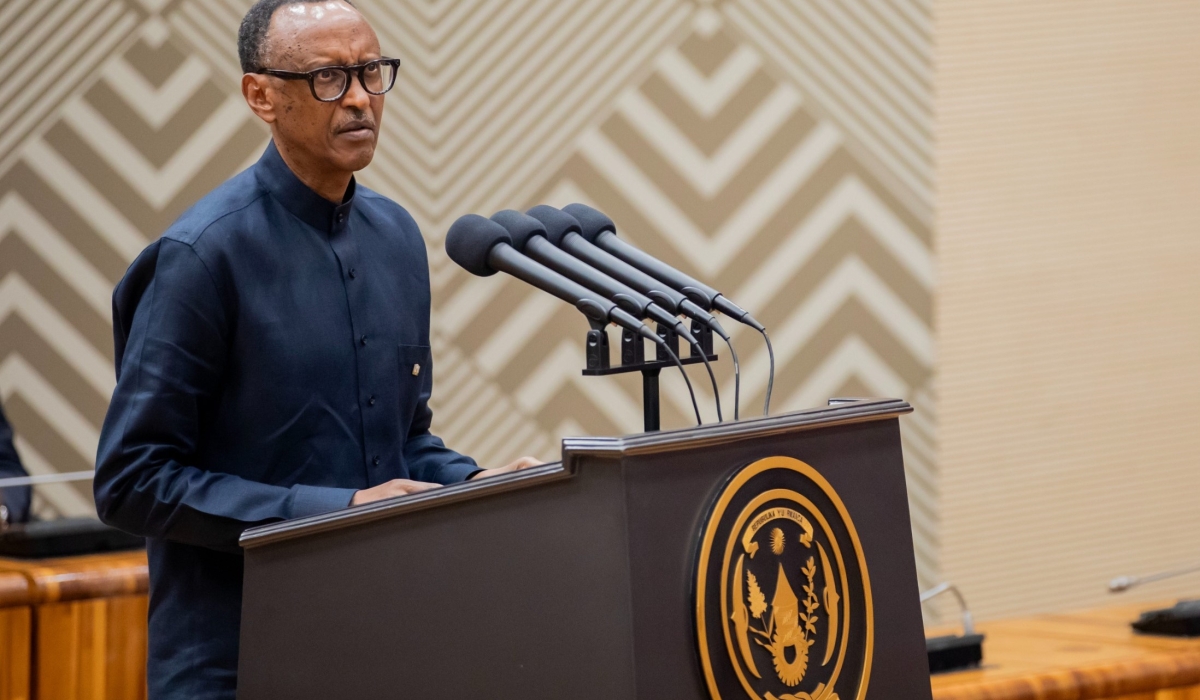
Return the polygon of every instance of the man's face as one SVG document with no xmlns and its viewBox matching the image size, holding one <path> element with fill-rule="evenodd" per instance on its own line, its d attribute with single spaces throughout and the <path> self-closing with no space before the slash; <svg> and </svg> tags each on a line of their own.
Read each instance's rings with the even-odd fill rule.
<svg viewBox="0 0 1200 700">
<path fill-rule="evenodd" d="M 321 102 L 314 98 L 307 81 L 270 78 L 268 90 L 273 102 L 275 138 L 285 142 L 291 151 L 303 153 L 310 162 L 343 172 L 354 172 L 366 167 L 372 161 L 383 111 L 384 96 L 367 93 L 356 75 L 350 82 L 346 94 L 337 102 Z M 339 0 L 283 6 L 273 15 L 268 35 L 265 68 L 304 72 L 323 67 L 361 64 L 381 57 L 378 37 L 357 10 Z"/>
</svg>

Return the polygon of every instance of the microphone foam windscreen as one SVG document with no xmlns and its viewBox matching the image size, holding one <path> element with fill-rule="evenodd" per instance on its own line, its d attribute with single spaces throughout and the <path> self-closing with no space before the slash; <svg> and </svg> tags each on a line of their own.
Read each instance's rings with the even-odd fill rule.
<svg viewBox="0 0 1200 700">
<path fill-rule="evenodd" d="M 580 223 L 569 214 L 548 205 L 540 205 L 528 210 L 527 214 L 541 222 L 545 226 L 547 238 L 556 246 L 560 245 L 562 238 L 569 232 L 581 233 Z"/>
<path fill-rule="evenodd" d="M 511 236 L 514 247 L 519 251 L 523 251 L 528 240 L 534 236 L 547 236 L 546 227 L 538 220 L 514 210 L 504 210 L 492 215 L 491 220 L 505 228 Z"/>
<path fill-rule="evenodd" d="M 448 255 L 452 260 L 472 274 L 479 276 L 489 276 L 497 272 L 488 265 L 488 254 L 494 246 L 500 243 L 512 244 L 512 239 L 504 227 L 480 215 L 468 214 L 457 219 L 448 231 L 445 242 L 445 248 Z"/>
<path fill-rule="evenodd" d="M 616 233 L 615 223 L 605 214 L 589 206 L 577 203 L 565 206 L 562 211 L 574 217 L 581 226 L 581 235 L 590 242 L 594 242 L 597 236 L 606 231 Z"/>
</svg>

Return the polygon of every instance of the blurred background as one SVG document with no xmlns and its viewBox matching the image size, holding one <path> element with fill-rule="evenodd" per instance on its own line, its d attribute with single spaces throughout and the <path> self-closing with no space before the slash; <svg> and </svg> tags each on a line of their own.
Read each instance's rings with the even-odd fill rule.
<svg viewBox="0 0 1200 700">
<path fill-rule="evenodd" d="M 494 466 L 524 452 L 555 459 L 563 434 L 627 434 L 641 429 L 638 381 L 582 377 L 585 322 L 574 310 L 513 280 L 472 278 L 446 259 L 441 242 L 450 222 L 463 213 L 583 201 L 610 213 L 627 240 L 727 292 L 771 329 L 778 361 L 772 413 L 818 406 L 833 396 L 898 396 L 918 409 L 902 422 L 914 538 L 922 589 L 948 578 L 958 584 L 981 619 L 1103 604 L 1110 576 L 1172 568 L 1200 558 L 1200 427 L 1200 4 L 1193 0 L 482 0 L 355 0 L 378 31 L 385 54 L 404 60 L 374 162 L 359 179 L 410 209 L 428 241 L 434 295 L 435 429 L 452 446 Z M 110 294 L 129 262 L 193 201 L 258 158 L 269 136 L 240 97 L 235 40 L 247 0 L 5 0 L 0 3 L 0 395 L 27 470 L 35 474 L 91 469 L 113 379 Z M 760 339 L 739 332 L 743 417 L 760 413 L 768 374 Z M 39 486 L 34 505 L 40 517 L 94 514 L 89 483 Z M 664 374 L 664 424 L 687 426 L 689 406 L 682 384 Z M 1155 600 L 1198 590 L 1193 576 L 1128 593 Z M 733 397 L 732 371 L 726 357 L 717 365 L 727 406 Z M 931 622 L 950 613 L 930 606 Z"/>
</svg>

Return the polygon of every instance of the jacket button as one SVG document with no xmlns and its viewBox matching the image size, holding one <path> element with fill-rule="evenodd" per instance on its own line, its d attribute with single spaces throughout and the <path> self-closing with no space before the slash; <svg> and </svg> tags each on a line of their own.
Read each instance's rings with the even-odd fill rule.
<svg viewBox="0 0 1200 700">
<path fill-rule="evenodd" d="M 372 461 L 374 466 L 378 466 L 381 462 L 381 460 L 379 456 L 375 456 Z"/>
<path fill-rule="evenodd" d="M 356 271 L 354 268 L 350 268 L 348 272 L 348 276 L 352 279 L 355 279 L 357 275 Z"/>
<path fill-rule="evenodd" d="M 367 336 L 363 334 L 360 338 L 360 344 L 364 347 L 367 343 Z"/>
<path fill-rule="evenodd" d="M 375 404 L 375 398 L 373 395 L 371 398 L 367 399 L 367 405 L 370 406 L 374 406 Z"/>
</svg>

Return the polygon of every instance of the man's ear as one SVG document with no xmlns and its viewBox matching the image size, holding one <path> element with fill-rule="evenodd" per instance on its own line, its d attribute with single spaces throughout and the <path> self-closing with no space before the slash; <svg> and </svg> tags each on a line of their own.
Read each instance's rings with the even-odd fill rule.
<svg viewBox="0 0 1200 700">
<path fill-rule="evenodd" d="M 243 75 L 241 85 L 243 95 L 249 107 L 260 119 L 269 124 L 273 124 L 277 120 L 276 107 L 274 100 L 277 96 L 274 91 L 269 89 L 268 76 L 248 73 Z"/>
</svg>

